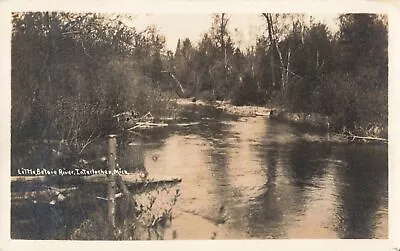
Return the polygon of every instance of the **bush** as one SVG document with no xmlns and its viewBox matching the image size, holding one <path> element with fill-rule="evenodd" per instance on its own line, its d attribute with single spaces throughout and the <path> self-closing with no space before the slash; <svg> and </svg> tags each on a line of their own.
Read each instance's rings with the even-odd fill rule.
<svg viewBox="0 0 400 251">
<path fill-rule="evenodd" d="M 312 96 L 313 100 L 313 107 L 318 111 L 333 118 L 333 128 L 340 131 L 344 129 L 365 134 L 364 131 L 372 126 L 387 128 L 388 109 L 387 100 L 387 89 L 368 88 L 368 83 L 379 80 L 363 77 L 359 75 L 353 75 L 336 72 L 322 79 L 321 83 Z"/>
<path fill-rule="evenodd" d="M 59 13 L 38 12 L 34 13 L 16 13 L 13 17 L 12 52 L 12 86 L 11 91 L 12 113 L 12 141 L 36 140 L 42 138 L 68 141 L 76 147 L 91 135 L 114 133 L 117 127 L 111 116 L 124 111 L 134 111 L 140 114 L 150 112 L 154 115 L 166 114 L 173 106 L 169 102 L 167 97 L 154 87 L 154 81 L 151 75 L 146 74 L 142 66 L 152 62 L 157 50 L 161 48 L 159 43 L 147 38 L 148 32 L 139 34 L 132 28 L 124 26 L 119 23 L 91 13 L 84 15 L 69 13 Z"/>
<path fill-rule="evenodd" d="M 241 106 L 242 105 L 257 104 L 259 99 L 258 87 L 253 77 L 252 78 L 250 74 L 245 74 L 245 75 L 242 80 L 234 91 L 232 97 L 232 104 Z"/>
</svg>

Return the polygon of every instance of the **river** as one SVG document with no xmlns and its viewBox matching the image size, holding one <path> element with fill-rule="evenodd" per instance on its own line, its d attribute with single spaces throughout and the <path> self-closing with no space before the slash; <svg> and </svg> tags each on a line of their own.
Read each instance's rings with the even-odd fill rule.
<svg viewBox="0 0 400 251">
<path fill-rule="evenodd" d="M 127 169 L 143 161 L 149 177 L 172 176 L 182 178 L 182 182 L 173 186 L 172 190 L 179 189 L 179 197 L 172 210 L 172 219 L 163 232 L 163 239 L 230 239 L 345 238 L 388 238 L 388 145 L 346 143 L 337 141 L 330 133 L 316 131 L 300 126 L 272 120 L 266 117 L 240 117 L 229 115 L 209 106 L 189 105 L 183 110 L 177 122 L 169 121 L 169 126 L 148 130 L 124 133 L 118 136 L 118 157 L 119 167 Z M 13 184 L 11 233 L 13 238 L 32 239 L 70 239 L 71 234 L 87 217 L 98 217 L 100 206 L 105 206 L 104 201 L 96 199 L 104 190 L 96 191 L 91 183 L 76 189 L 65 187 L 60 202 L 56 202 L 60 196 L 42 193 L 55 190 L 50 185 L 20 184 Z M 54 166 L 47 153 L 56 151 L 50 145 L 32 146 L 23 144 L 14 146 L 12 157 L 14 169 L 24 167 L 46 168 Z M 90 144 L 86 159 L 96 159 L 107 154 L 107 139 L 99 139 L 98 143 Z M 102 220 L 99 225 L 87 233 L 94 233 L 93 239 L 102 239 Z M 163 198 L 159 198 L 163 207 Z M 68 188 L 72 192 L 64 192 Z"/>
<path fill-rule="evenodd" d="M 295 126 L 271 120 L 265 117 L 251 117 L 233 118 L 217 113 L 208 118 L 194 107 L 185 120 L 201 122 L 195 125 L 163 129 L 152 133 L 152 137 L 144 144 L 145 166 L 150 175 L 180 176 L 183 180 L 179 186 L 181 196 L 173 209 L 172 225 L 165 232 L 164 239 L 231 239 L 254 238 L 258 239 L 317 238 L 388 238 L 388 150 L 386 145 L 357 144 L 341 143 L 330 140 L 330 135 L 326 133 L 311 132 Z"/>
</svg>

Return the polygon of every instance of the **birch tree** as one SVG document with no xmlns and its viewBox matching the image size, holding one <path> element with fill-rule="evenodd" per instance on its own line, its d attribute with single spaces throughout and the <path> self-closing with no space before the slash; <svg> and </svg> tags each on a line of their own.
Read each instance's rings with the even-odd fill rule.
<svg viewBox="0 0 400 251">
<path fill-rule="evenodd" d="M 271 56 L 271 70 L 273 85 L 275 85 L 276 77 L 276 69 L 278 68 L 280 71 L 281 82 L 281 86 L 283 93 L 287 88 L 290 74 L 295 74 L 290 70 L 291 65 L 291 61 L 292 57 L 295 52 L 295 48 L 292 44 L 289 36 L 296 30 L 299 29 L 301 30 L 301 37 L 304 44 L 304 14 L 282 14 L 262 13 L 263 17 L 266 19 L 267 25 L 268 36 L 270 44 Z M 281 45 L 286 38 L 288 44 L 285 51 L 282 50 Z M 275 60 L 274 58 L 277 53 L 279 61 L 279 65 L 275 65 Z"/>
</svg>

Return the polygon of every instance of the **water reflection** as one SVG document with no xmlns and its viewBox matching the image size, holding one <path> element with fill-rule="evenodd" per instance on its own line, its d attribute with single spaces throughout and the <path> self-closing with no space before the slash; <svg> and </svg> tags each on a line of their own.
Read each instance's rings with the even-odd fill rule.
<svg viewBox="0 0 400 251">
<path fill-rule="evenodd" d="M 181 114 L 181 122 L 200 122 L 183 128 L 177 125 L 121 135 L 118 140 L 118 161 L 121 167 L 131 171 L 146 169 L 150 176 L 178 176 L 183 179 L 179 187 L 181 195 L 173 211 L 174 216 L 171 227 L 165 231 L 165 238 L 191 239 L 286 238 L 388 238 L 388 154 L 386 146 L 358 145 L 328 142 L 324 133 L 315 133 L 260 117 L 238 119 L 206 106 L 200 107 L 192 106 Z M 12 166 L 52 166 L 51 159 L 44 159 L 45 153 L 53 150 L 55 146 L 49 145 L 29 149 L 23 146 L 12 146 Z M 104 139 L 99 139 L 99 143 L 95 141 L 81 157 L 87 160 L 100 160 L 107 155 L 107 145 Z M 106 167 L 104 161 L 92 162 L 98 168 Z M 27 158 L 16 158 L 24 152 L 29 152 Z"/>
<path fill-rule="evenodd" d="M 339 194 L 338 199 L 340 202 L 337 212 L 339 219 L 337 228 L 341 238 L 381 238 L 387 236 L 387 229 L 385 236 L 378 236 L 383 233 L 380 229 L 376 235 L 378 222 L 384 220 L 379 209 L 383 206 L 387 214 L 387 205 L 388 201 L 387 194 L 388 185 L 387 180 L 388 175 L 387 168 L 387 148 L 376 146 L 366 146 L 362 147 L 348 146 L 337 149 L 337 155 L 346 161 L 347 165 L 338 170 L 337 177 L 338 192 Z"/>
<path fill-rule="evenodd" d="M 177 239 L 202 239 L 217 238 L 224 239 L 247 238 L 387 238 L 387 148 L 383 146 L 375 146 L 338 144 L 309 139 L 322 137 L 310 134 L 305 138 L 295 127 L 271 121 L 264 118 L 248 118 L 235 121 L 209 120 L 198 125 L 178 130 L 167 138 L 161 148 L 147 149 L 145 163 L 149 173 L 181 176 L 183 180 L 181 187 L 182 196 L 177 205 L 171 231 L 177 232 Z M 155 154 L 160 156 L 156 162 L 150 157 Z"/>
</svg>

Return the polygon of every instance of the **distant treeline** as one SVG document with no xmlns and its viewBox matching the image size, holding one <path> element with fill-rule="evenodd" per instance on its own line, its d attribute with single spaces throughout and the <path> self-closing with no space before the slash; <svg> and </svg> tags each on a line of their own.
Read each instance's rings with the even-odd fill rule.
<svg viewBox="0 0 400 251">
<path fill-rule="evenodd" d="M 171 113 L 175 106 L 168 101 L 173 81 L 167 72 L 171 72 L 191 96 L 210 100 L 229 99 L 235 104 L 280 105 L 293 111 L 315 112 L 331 116 L 337 130 L 345 129 L 355 132 L 360 129 L 377 129 L 381 135 L 387 127 L 387 99 L 388 91 L 387 74 L 387 21 L 385 16 L 369 14 L 346 14 L 339 17 L 339 31 L 332 35 L 326 25 L 297 14 L 275 14 L 263 13 L 259 15 L 265 24 L 265 35 L 258 36 L 255 46 L 242 50 L 233 42 L 229 30 L 229 14 L 217 14 L 213 16 L 210 29 L 195 45 L 188 39 L 179 40 L 175 52 L 166 50 L 164 37 L 152 26 L 140 32 L 126 22 L 134 23 L 130 16 L 86 13 L 43 12 L 13 13 L 12 50 L 12 83 L 11 87 L 12 103 L 12 140 L 47 138 L 67 140 L 76 144 L 82 139 L 94 134 L 113 131 L 112 116 L 123 111 L 134 111 L 140 115 L 150 111 L 156 116 Z"/>
<path fill-rule="evenodd" d="M 360 134 L 370 133 L 387 137 L 388 93 L 388 51 L 387 16 L 372 14 L 346 14 L 338 16 L 339 31 L 333 35 L 326 25 L 304 15 L 294 14 L 274 14 L 264 13 L 259 16 L 265 20 L 265 35 L 259 35 L 255 45 L 242 51 L 234 44 L 228 31 L 229 17 L 225 14 L 214 15 L 210 31 L 202 39 L 197 46 L 193 46 L 189 38 L 179 41 L 174 55 L 170 60 L 171 71 L 175 73 L 185 87 L 197 95 L 212 99 L 230 99 L 235 104 L 280 105 L 294 112 L 313 112 L 330 116 L 335 130 L 345 130 Z"/>
</svg>

